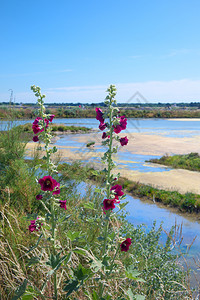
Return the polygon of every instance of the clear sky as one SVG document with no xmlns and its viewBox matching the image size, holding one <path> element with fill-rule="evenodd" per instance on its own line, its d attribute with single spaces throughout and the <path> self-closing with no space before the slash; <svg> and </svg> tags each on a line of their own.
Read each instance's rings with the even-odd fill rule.
<svg viewBox="0 0 200 300">
<path fill-rule="evenodd" d="M 24 0 L 0 0 L 0 24 L 1 28 L 0 39 L 0 101 L 8 101 L 10 94 L 9 89 L 13 89 L 16 102 L 35 102 L 35 98 L 29 87 L 34 84 L 40 86 L 47 97 L 46 102 L 96 102 L 103 101 L 106 95 L 105 91 L 109 84 L 116 84 L 118 92 L 117 101 L 125 102 L 138 91 L 150 102 L 183 102 L 200 101 L 200 0 L 103 0 L 99 1 L 79 0 L 72 1 L 66 0 L 36 0 L 32 1 Z"/>
</svg>

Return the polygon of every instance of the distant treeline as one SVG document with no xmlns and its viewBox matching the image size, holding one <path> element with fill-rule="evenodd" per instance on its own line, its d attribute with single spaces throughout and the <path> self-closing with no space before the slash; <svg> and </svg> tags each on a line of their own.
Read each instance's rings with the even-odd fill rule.
<svg viewBox="0 0 200 300">
<path fill-rule="evenodd" d="M 152 107 L 144 105 L 140 107 L 136 107 L 129 105 L 123 106 L 119 105 L 121 115 L 124 115 L 128 118 L 200 118 L 200 110 L 197 106 L 193 106 L 192 102 L 190 107 L 167 106 L 163 107 L 156 106 Z M 77 105 L 71 106 L 67 105 L 63 106 L 55 105 L 56 106 L 51 105 L 51 106 L 46 105 L 46 114 L 54 114 L 56 118 L 95 118 L 96 114 L 95 107 L 101 107 L 101 104 L 96 104 L 93 106 L 92 104 L 87 106 L 82 105 L 78 106 Z M 34 105 L 30 106 L 6 105 L 0 105 L 0 119 L 8 119 L 11 115 L 16 119 L 33 119 L 37 114 L 37 107 Z"/>
<path fill-rule="evenodd" d="M 162 102 L 155 103 L 143 102 L 133 103 L 129 103 L 123 102 L 125 103 L 118 103 L 118 107 L 123 107 L 144 108 L 142 107 L 151 108 L 177 108 L 175 107 L 182 108 L 193 108 L 200 109 L 200 102 L 193 102 L 187 103 L 183 102 L 179 103 L 173 102 L 175 103 L 160 103 Z M 105 107 L 105 103 L 104 102 L 94 103 L 76 103 L 70 102 L 72 103 L 46 103 L 45 106 L 48 107 L 80 107 L 84 108 L 99 107 Z M 29 107 L 35 107 L 38 105 L 35 103 L 15 103 L 11 101 L 12 102 L 0 102 L 0 106 L 16 106 L 24 108 Z"/>
</svg>

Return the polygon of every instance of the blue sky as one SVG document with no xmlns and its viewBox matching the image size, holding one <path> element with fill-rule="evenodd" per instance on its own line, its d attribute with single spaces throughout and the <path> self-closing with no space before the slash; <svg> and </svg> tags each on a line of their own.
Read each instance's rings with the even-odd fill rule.
<svg viewBox="0 0 200 300">
<path fill-rule="evenodd" d="M 199 36 L 200 22 L 199 14 L 200 8 L 200 1 L 196 0 L 139 0 L 92 1 L 44 0 L 27 1 L 1 0 L 0 6 L 1 45 L 0 50 L 0 101 L 8 101 L 10 93 L 9 89 L 13 89 L 16 102 L 36 102 L 30 90 L 30 86 L 34 84 L 40 86 L 47 97 L 46 102 L 96 102 L 103 101 L 106 95 L 105 91 L 108 85 L 116 84 L 118 92 L 117 101 L 125 102 L 138 91 L 150 102 L 161 102 L 200 101 L 200 40 Z"/>
</svg>

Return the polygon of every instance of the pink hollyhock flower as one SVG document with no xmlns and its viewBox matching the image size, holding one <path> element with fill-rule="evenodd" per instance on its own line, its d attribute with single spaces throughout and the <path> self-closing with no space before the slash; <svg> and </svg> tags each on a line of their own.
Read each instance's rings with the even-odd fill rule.
<svg viewBox="0 0 200 300">
<path fill-rule="evenodd" d="M 54 115 L 50 115 L 48 118 L 49 121 L 52 122 L 54 117 L 56 116 Z"/>
<path fill-rule="evenodd" d="M 53 195 L 57 195 L 60 194 L 60 183 L 57 183 L 57 187 L 56 185 L 54 192 L 53 190 Z"/>
<path fill-rule="evenodd" d="M 114 191 L 115 196 L 115 200 L 116 198 L 118 201 L 118 197 L 124 195 L 124 193 L 122 191 L 122 186 L 117 184 L 118 185 L 116 185 L 112 187 L 111 187 L 110 191 Z"/>
<path fill-rule="evenodd" d="M 38 136 L 34 136 L 32 140 L 35 142 L 39 141 L 39 140 Z"/>
<path fill-rule="evenodd" d="M 46 124 L 45 128 L 47 128 L 49 124 L 49 120 L 48 119 L 44 119 L 45 124 Z"/>
<path fill-rule="evenodd" d="M 102 137 L 102 139 L 109 138 L 110 138 L 110 135 L 107 135 L 106 132 L 103 132 Z"/>
<path fill-rule="evenodd" d="M 38 180 L 40 181 L 38 181 L 41 186 L 41 190 L 46 191 L 52 191 L 56 188 L 57 189 L 59 189 L 60 185 L 57 181 L 50 176 L 45 176 L 42 178 Z M 56 194 L 58 194 L 57 192 Z"/>
<path fill-rule="evenodd" d="M 114 209 L 115 207 L 116 200 L 114 199 L 104 199 L 103 204 L 103 210 L 105 210 Z"/>
<path fill-rule="evenodd" d="M 36 195 L 36 199 L 39 200 L 40 200 L 44 197 L 41 195 Z"/>
<path fill-rule="evenodd" d="M 40 132 L 43 132 L 44 130 L 44 128 L 42 126 L 40 121 L 44 120 L 40 117 L 37 117 L 34 121 L 32 127 L 34 134 L 36 134 Z M 49 123 L 49 120 L 48 119 L 44 119 L 45 124 L 46 124 L 45 128 L 47 128 Z"/>
<path fill-rule="evenodd" d="M 106 132 L 103 132 L 102 137 L 102 139 L 105 139 L 107 136 Z"/>
<path fill-rule="evenodd" d="M 127 136 L 120 138 L 120 142 L 121 146 L 127 145 L 128 144 L 128 140 Z"/>
<path fill-rule="evenodd" d="M 38 133 L 43 131 L 45 129 L 43 129 L 37 124 L 33 124 L 32 127 L 34 134 L 38 134 Z"/>
<path fill-rule="evenodd" d="M 60 207 L 65 209 L 66 211 L 67 209 L 66 204 L 66 200 L 60 200 L 59 203 L 60 203 Z"/>
<path fill-rule="evenodd" d="M 32 232 L 36 230 L 36 220 L 31 220 L 30 223 L 31 221 L 31 225 L 29 225 L 29 231 Z"/>
<path fill-rule="evenodd" d="M 100 123 L 104 123 L 103 113 L 101 109 L 100 108 L 96 108 L 96 119 L 100 121 Z"/>
<path fill-rule="evenodd" d="M 127 118 L 126 120 L 125 116 L 121 116 L 119 122 L 119 124 L 115 126 L 113 126 L 114 128 L 114 132 L 118 134 L 119 133 L 123 130 L 127 129 L 126 128 L 127 122 Z"/>
<path fill-rule="evenodd" d="M 42 120 L 42 118 L 41 117 L 37 117 L 34 121 L 33 123 L 34 125 L 38 125 L 40 120 Z"/>
<path fill-rule="evenodd" d="M 122 251 L 128 252 L 126 251 L 128 251 L 131 244 L 131 240 L 132 239 L 128 238 L 120 244 L 121 250 Z"/>
<path fill-rule="evenodd" d="M 105 123 L 100 123 L 99 128 L 102 132 L 106 127 L 107 127 Z"/>
<path fill-rule="evenodd" d="M 42 223 L 40 224 L 37 223 L 37 220 L 31 220 L 30 223 L 31 221 L 31 225 L 29 225 L 29 230 L 30 232 L 37 231 L 40 229 L 41 229 L 41 227 L 43 224 Z"/>
</svg>

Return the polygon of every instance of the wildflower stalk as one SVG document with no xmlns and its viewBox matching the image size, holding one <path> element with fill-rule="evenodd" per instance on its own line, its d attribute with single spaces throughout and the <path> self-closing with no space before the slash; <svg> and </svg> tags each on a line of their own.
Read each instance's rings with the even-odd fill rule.
<svg viewBox="0 0 200 300">
<path fill-rule="evenodd" d="M 41 124 L 38 130 L 40 132 L 42 132 L 43 136 L 43 140 L 45 144 L 44 149 L 45 147 L 46 156 L 44 157 L 46 160 L 46 165 L 48 173 L 48 175 L 53 175 L 51 174 L 55 171 L 55 167 L 51 160 L 51 153 L 57 152 L 55 148 L 53 152 L 49 147 L 49 145 L 51 141 L 52 136 L 51 135 L 51 131 L 48 126 L 49 122 L 48 115 L 45 114 L 45 110 L 43 98 L 45 98 L 45 95 L 42 95 L 39 87 L 32 86 L 31 88 L 35 94 L 36 97 L 38 97 L 39 112 L 39 117 L 38 121 L 40 122 L 40 118 L 41 120 Z M 49 250 L 49 255 L 53 255 L 54 257 L 56 254 L 56 230 L 55 209 L 55 201 L 53 195 L 51 195 L 48 191 L 47 195 L 50 196 L 49 202 L 50 206 L 51 224 L 51 247 Z M 53 274 L 54 295 L 53 299 L 57 300 L 58 295 L 57 288 L 57 275 L 56 270 Z M 36 121 L 36 125 L 37 127 L 37 123 Z M 36 130 L 37 132 L 37 128 L 36 126 Z"/>
<path fill-rule="evenodd" d="M 108 147 L 107 156 L 107 162 L 108 166 L 106 178 L 106 193 L 107 199 L 110 199 L 111 177 L 111 171 L 114 165 L 112 159 L 113 149 L 113 105 L 112 107 L 113 102 L 115 102 L 114 98 L 116 94 L 115 92 L 116 88 L 112 85 L 108 88 L 107 92 L 110 94 L 106 97 L 105 103 L 109 106 L 108 107 L 109 115 L 108 113 L 109 121 L 108 125 L 109 131 L 109 135 L 110 135 Z M 104 257 L 106 253 L 107 244 L 108 238 L 108 232 L 109 224 L 110 220 L 111 210 L 110 210 L 106 212 L 105 220 L 106 219 L 105 225 L 104 238 L 103 248 L 102 253 L 102 257 Z M 100 292 L 99 290 L 100 297 L 102 297 L 104 289 L 103 279 L 103 275 L 102 277 L 102 281 L 100 287 Z"/>
<path fill-rule="evenodd" d="M 111 94 L 109 98 L 109 120 L 110 134 L 109 145 L 107 163 L 108 161 L 108 167 L 106 179 L 106 195 L 108 200 L 110 197 L 110 187 L 111 185 L 110 180 L 112 165 L 113 164 L 112 159 L 112 152 L 113 134 L 112 119 L 113 115 L 112 104 L 112 100 L 114 96 L 114 95 Z M 110 216 L 111 211 L 108 211 L 106 215 L 106 220 L 104 238 L 103 253 L 103 257 L 105 255 L 107 242 L 108 231 Z"/>
</svg>

